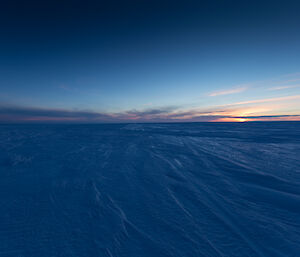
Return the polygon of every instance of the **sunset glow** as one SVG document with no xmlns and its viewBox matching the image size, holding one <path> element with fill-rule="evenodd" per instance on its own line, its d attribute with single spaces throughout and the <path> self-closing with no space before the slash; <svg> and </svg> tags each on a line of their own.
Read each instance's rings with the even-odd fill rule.
<svg viewBox="0 0 300 257">
<path fill-rule="evenodd" d="M 8 11 L 19 6 L 12 1 L 4 1 L 10 8 L 0 16 L 5 22 L 0 29 L 3 38 L 0 42 L 0 123 L 21 122 L 98 123 L 181 122 L 239 122 L 262 121 L 300 121 L 300 38 L 299 34 L 300 20 L 295 8 L 291 8 L 291 12 L 281 12 L 278 4 L 266 5 L 266 10 L 262 11 L 260 2 L 254 9 L 244 8 L 244 2 L 215 4 L 210 1 L 193 1 L 189 4 L 170 1 L 138 1 L 132 4 L 137 10 L 129 8 L 130 4 L 124 1 L 105 9 L 106 4 L 102 3 L 90 13 L 81 15 L 81 5 L 67 4 L 44 15 L 47 8 L 34 4 L 40 13 L 25 2 L 20 5 L 25 10 L 20 13 Z M 4 4 L 1 9 L 6 10 Z"/>
</svg>

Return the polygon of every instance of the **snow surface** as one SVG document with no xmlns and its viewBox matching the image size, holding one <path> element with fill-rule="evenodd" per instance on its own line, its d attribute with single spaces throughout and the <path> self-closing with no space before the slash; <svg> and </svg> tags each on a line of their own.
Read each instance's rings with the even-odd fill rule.
<svg viewBox="0 0 300 257">
<path fill-rule="evenodd" d="M 110 125 L 0 125 L 0 257 L 89 256 L 151 257 L 170 256 L 175 257 L 246 256 L 300 256 L 300 122 L 263 122 L 257 123 L 136 124 Z"/>
</svg>

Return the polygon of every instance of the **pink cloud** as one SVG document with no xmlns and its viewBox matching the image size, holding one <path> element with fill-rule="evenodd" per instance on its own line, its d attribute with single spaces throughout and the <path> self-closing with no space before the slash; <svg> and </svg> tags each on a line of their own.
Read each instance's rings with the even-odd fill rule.
<svg viewBox="0 0 300 257">
<path fill-rule="evenodd" d="M 296 95 L 292 96 L 280 97 L 273 98 L 261 99 L 253 100 L 238 102 L 230 104 L 224 105 L 226 106 L 243 105 L 250 104 L 261 103 L 281 101 L 291 100 L 300 99 L 300 95 Z"/>
<path fill-rule="evenodd" d="M 300 85 L 288 85 L 286 86 L 280 86 L 269 88 L 268 90 L 272 91 L 277 90 L 282 90 L 291 88 L 295 88 L 300 87 Z"/>
<path fill-rule="evenodd" d="M 235 88 L 221 91 L 216 91 L 209 94 L 209 96 L 218 96 L 222 95 L 235 94 L 242 92 L 248 89 L 246 88 L 248 87 L 237 87 L 239 88 Z"/>
</svg>

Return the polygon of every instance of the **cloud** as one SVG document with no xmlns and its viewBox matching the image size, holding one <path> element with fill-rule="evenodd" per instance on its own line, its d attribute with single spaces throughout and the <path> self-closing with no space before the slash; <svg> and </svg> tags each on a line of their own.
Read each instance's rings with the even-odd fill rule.
<svg viewBox="0 0 300 257">
<path fill-rule="evenodd" d="M 66 91 L 73 91 L 74 89 L 64 84 L 60 84 L 62 85 L 59 85 L 59 88 Z"/>
<path fill-rule="evenodd" d="M 177 108 L 176 106 L 170 107 L 166 107 L 154 109 L 138 110 L 133 110 L 115 113 L 97 112 L 92 111 L 76 110 L 54 109 L 40 108 L 30 107 L 10 106 L 6 106 L 2 105 L 0 108 L 0 122 L 24 122 L 37 121 L 70 122 L 122 122 L 134 120 L 146 121 L 149 120 L 159 120 L 163 119 L 163 116 L 166 116 Z"/>
<path fill-rule="evenodd" d="M 263 103 L 270 102 L 291 100 L 300 99 L 300 95 L 295 95 L 293 96 L 278 97 L 274 98 L 261 99 L 253 100 L 238 102 L 225 105 L 223 106 L 228 106 L 241 105 L 252 104 L 259 103 Z"/>
<path fill-rule="evenodd" d="M 51 109 L 30 107 L 10 106 L 2 106 L 0 108 L 0 122 L 62 122 L 85 123 L 130 122 L 158 122 L 203 121 L 211 121 L 217 119 L 221 115 L 224 117 L 228 117 L 223 110 L 205 111 L 192 110 L 184 111 L 177 111 L 178 107 L 174 106 L 153 109 L 139 110 L 131 110 L 122 112 L 112 113 L 98 112 L 78 110 Z M 222 115 L 223 112 L 226 115 Z"/>
<path fill-rule="evenodd" d="M 300 87 L 300 85 L 289 85 L 285 86 L 280 86 L 269 88 L 268 90 L 272 91 L 277 90 L 282 90 L 287 89 Z"/>
<path fill-rule="evenodd" d="M 134 110 L 126 111 L 125 114 L 141 116 L 150 115 L 157 115 L 169 113 L 177 109 L 179 107 L 173 106 L 168 106 L 170 107 L 157 108 L 142 110 Z"/>
<path fill-rule="evenodd" d="M 3 121 L 13 122 L 16 121 L 71 121 L 82 121 L 95 120 L 93 121 L 101 120 L 106 121 L 104 120 L 109 120 L 112 118 L 111 115 L 105 113 L 101 113 L 89 111 L 66 110 L 60 109 L 50 109 L 42 108 L 26 107 L 4 106 L 0 106 L 0 120 Z"/>
<path fill-rule="evenodd" d="M 280 118 L 295 117 L 299 117 L 300 119 L 300 114 L 298 115 L 266 115 L 250 116 L 234 116 L 231 118 L 240 118 L 253 119 L 257 119 L 272 118 Z"/>
<path fill-rule="evenodd" d="M 179 107 L 173 106 L 141 110 L 132 110 L 121 112 L 112 113 L 88 111 L 89 110 L 75 110 L 53 109 L 29 107 L 11 106 L 6 106 L 2 105 L 0 108 L 0 122 L 4 123 L 27 122 L 52 122 L 75 123 L 110 123 L 133 122 L 197 122 L 220 121 L 228 121 L 273 120 L 300 120 L 300 115 L 295 114 L 291 115 L 259 115 L 264 113 L 258 110 L 253 112 L 253 108 L 248 109 L 237 107 L 223 107 L 213 108 L 209 110 L 202 110 L 196 109 L 181 111 Z"/>
<path fill-rule="evenodd" d="M 248 87 L 239 87 L 235 88 L 221 91 L 216 91 L 209 94 L 209 96 L 218 96 L 222 95 L 235 94 L 242 92 L 248 89 L 246 88 Z"/>
<path fill-rule="evenodd" d="M 287 85 L 293 82 L 295 82 L 300 81 L 299 77 L 300 73 L 295 73 L 293 74 L 289 74 L 274 78 L 254 81 L 232 88 L 226 90 L 216 91 L 209 93 L 208 96 L 219 96 L 224 95 L 235 94 L 243 92 L 247 90 L 254 89 L 261 89 L 261 88 L 269 90 L 280 90 L 290 88 L 295 88 L 300 86 L 300 85 Z M 283 84 L 287 84 L 286 86 L 282 86 L 280 85 L 285 85 Z M 266 88 L 267 86 L 271 88 Z"/>
</svg>

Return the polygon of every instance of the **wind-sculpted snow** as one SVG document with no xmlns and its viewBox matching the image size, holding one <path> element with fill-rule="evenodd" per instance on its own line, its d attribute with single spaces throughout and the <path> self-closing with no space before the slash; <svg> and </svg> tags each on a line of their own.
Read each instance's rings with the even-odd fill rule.
<svg viewBox="0 0 300 257">
<path fill-rule="evenodd" d="M 130 124 L 116 125 L 0 125 L 0 257 L 46 257 L 50 256 L 79 257 L 142 257 L 172 257 L 257 256 L 261 257 L 300 256 L 300 123 L 295 122 L 267 123 Z"/>
</svg>

